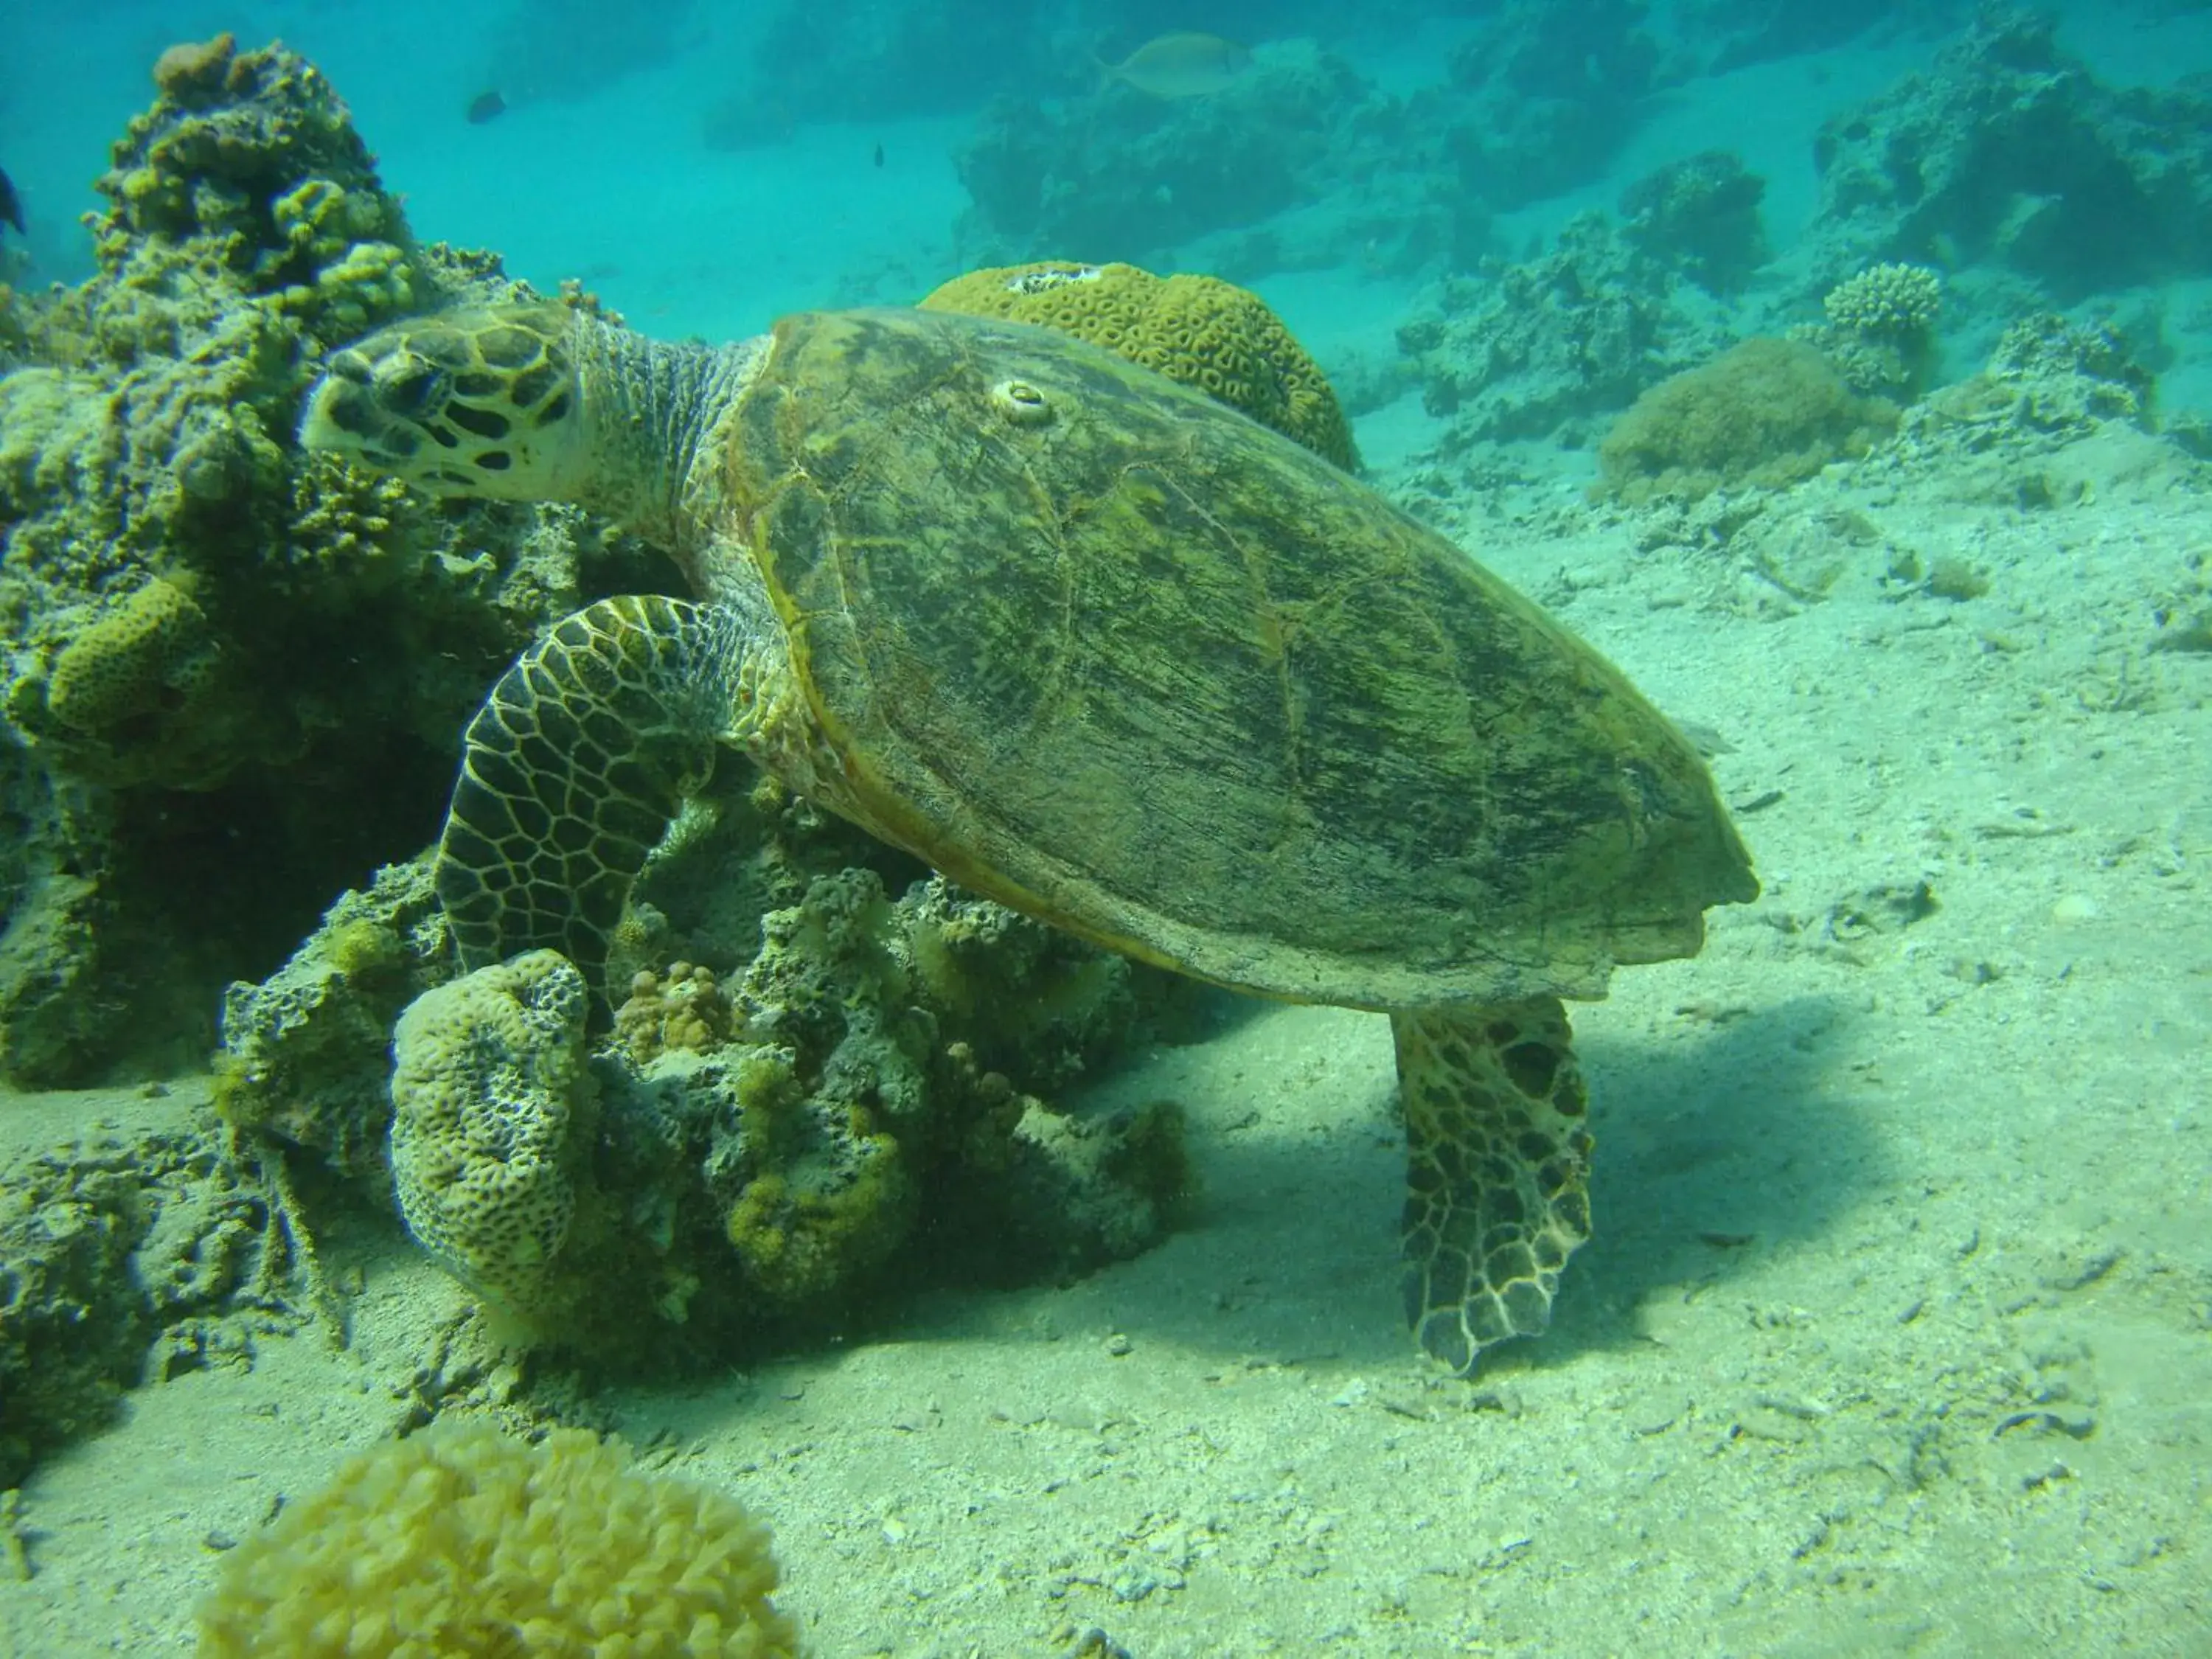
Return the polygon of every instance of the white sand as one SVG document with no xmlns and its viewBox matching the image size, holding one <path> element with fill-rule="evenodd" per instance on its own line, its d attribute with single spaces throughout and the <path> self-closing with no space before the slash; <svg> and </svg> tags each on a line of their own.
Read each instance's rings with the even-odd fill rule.
<svg viewBox="0 0 2212 1659">
<path fill-rule="evenodd" d="M 1838 598 L 1773 620 L 1747 615 L 1724 556 L 1635 555 L 1618 529 L 1488 550 L 1675 710 L 1735 744 L 1716 768 L 1732 801 L 1781 796 L 1743 821 L 1770 890 L 1757 905 L 1721 913 L 1701 960 L 1622 973 L 1613 1000 L 1577 1014 L 1597 1103 L 1599 1238 L 1573 1262 L 1553 1334 L 1502 1353 L 1472 1385 L 1431 1374 L 1399 1328 L 1393 1267 L 1400 1161 L 1385 1022 L 1331 1010 L 1267 1010 L 1207 1046 L 1164 1052 L 1114 1085 L 1114 1096 L 1171 1093 L 1191 1107 L 1206 1194 L 1197 1224 L 1150 1255 L 1068 1289 L 933 1298 L 896 1334 L 678 1394 L 623 1395 L 622 1425 L 686 1474 L 732 1489 L 775 1523 L 795 1607 L 825 1656 L 1049 1653 L 1066 1626 L 1102 1626 L 1142 1659 L 1255 1654 L 2200 1652 L 2212 1466 L 2212 1262 L 2207 1262 L 2205 1018 L 2212 952 L 2203 874 L 2212 854 L 2212 658 L 2144 653 L 2153 600 L 2212 554 L 2212 504 L 2158 477 L 2128 486 L 2105 477 L 2094 504 L 2026 514 L 1942 501 L 1926 488 L 1851 496 L 1895 544 L 1972 555 L 1994 581 L 1983 599 Z M 269 1340 L 252 1373 L 198 1373 L 134 1395 L 124 1425 L 55 1459 L 25 1492 L 36 1578 L 0 1587 L 0 1630 L 21 1654 L 184 1651 L 185 1608 L 216 1564 L 209 1532 L 239 1535 L 389 1424 L 451 1291 L 389 1244 L 373 1248 L 354 1350 Z M 1925 880 L 1938 908 L 1893 932 L 1830 921 Z"/>
</svg>

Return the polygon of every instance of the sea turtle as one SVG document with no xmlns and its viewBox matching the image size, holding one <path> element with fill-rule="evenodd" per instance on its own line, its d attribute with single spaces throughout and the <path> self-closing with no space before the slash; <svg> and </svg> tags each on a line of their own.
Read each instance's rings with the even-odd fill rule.
<svg viewBox="0 0 2212 1659">
<path fill-rule="evenodd" d="M 738 745 L 799 791 L 976 891 L 1131 957 L 1262 996 L 1387 1011 L 1393 1020 L 1410 1164 L 1403 1232 L 1407 1313 L 1424 1346 L 1463 1373 L 1489 1346 L 1545 1328 L 1562 1265 L 1588 1235 L 1586 1097 L 1560 999 L 1602 996 L 1612 966 L 1695 954 L 1707 906 L 1754 897 L 1756 880 L 1697 751 L 1612 665 L 1449 543 L 1292 441 L 1109 350 L 1038 325 L 908 308 L 797 313 L 738 344 L 658 343 L 560 303 L 468 309 L 391 325 L 332 356 L 304 411 L 301 441 L 443 494 L 580 503 L 623 521 L 677 557 L 697 599 L 611 598 L 562 621 L 501 678 L 473 723 L 437 859 L 436 885 L 467 966 L 550 945 L 596 971 L 631 884 L 716 743 Z"/>
</svg>

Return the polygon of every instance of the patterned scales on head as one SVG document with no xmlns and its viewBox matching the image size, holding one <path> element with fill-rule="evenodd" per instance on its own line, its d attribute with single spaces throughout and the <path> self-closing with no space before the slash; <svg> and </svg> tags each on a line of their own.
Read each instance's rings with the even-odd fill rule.
<svg viewBox="0 0 2212 1659">
<path fill-rule="evenodd" d="M 1405 1222 L 1407 1312 L 1425 1347 L 1462 1371 L 1490 1345 L 1544 1329 L 1562 1267 L 1589 1232 L 1587 1101 L 1560 999 L 1601 996 L 1613 965 L 1693 955 L 1707 907 L 1755 896 L 1748 862 L 1693 747 L 1607 662 L 1462 553 L 1301 444 L 1121 352 L 1040 325 L 933 308 L 794 314 L 760 338 L 722 348 L 656 342 L 552 304 L 453 313 L 392 326 L 334 357 L 308 404 L 302 440 L 446 493 L 576 501 L 623 520 L 678 557 L 698 598 L 608 599 L 561 623 L 502 678 L 473 724 L 439 859 L 438 887 L 469 966 L 550 945 L 597 974 L 631 882 L 718 744 L 738 745 L 803 793 L 974 890 L 1117 951 L 1247 992 L 1391 1013 L 1410 1154 Z"/>
</svg>

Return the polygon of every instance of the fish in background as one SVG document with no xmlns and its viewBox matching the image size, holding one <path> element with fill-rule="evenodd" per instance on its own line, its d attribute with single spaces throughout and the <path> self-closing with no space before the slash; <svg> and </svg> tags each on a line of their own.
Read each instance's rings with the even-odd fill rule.
<svg viewBox="0 0 2212 1659">
<path fill-rule="evenodd" d="M 508 106 L 501 93 L 495 88 L 484 91 L 471 100 L 465 110 L 465 118 L 469 124 L 480 125 L 489 123 L 504 112 Z"/>
<path fill-rule="evenodd" d="M 11 226 L 19 236 L 27 234 L 20 198 L 12 182 L 3 170 L 0 172 L 0 222 Z"/>
<path fill-rule="evenodd" d="M 1250 68 L 1254 57 L 1250 48 L 1213 34 L 1192 32 L 1165 33 L 1139 46 L 1119 64 L 1097 60 L 1103 87 L 1119 82 L 1161 100 L 1180 100 L 1210 95 L 1234 84 Z"/>
</svg>

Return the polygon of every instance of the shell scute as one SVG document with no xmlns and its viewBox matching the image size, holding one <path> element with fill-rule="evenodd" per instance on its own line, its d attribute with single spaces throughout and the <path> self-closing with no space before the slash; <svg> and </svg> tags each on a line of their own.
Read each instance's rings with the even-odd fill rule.
<svg viewBox="0 0 2212 1659">
<path fill-rule="evenodd" d="M 1612 963 L 1694 951 L 1705 906 L 1751 891 L 1747 866 L 1693 749 L 1606 662 L 1451 545 L 1310 453 L 1200 393 L 1063 333 L 955 314 L 887 310 L 787 318 L 737 420 L 725 484 L 791 641 L 793 670 L 822 738 L 843 763 L 827 803 L 971 886 L 1104 944 L 1223 982 L 1273 994 L 1369 1006 L 1600 989 Z M 993 397 L 1010 380 L 1033 386 L 1054 411 L 1042 424 L 1006 421 Z"/>
</svg>

